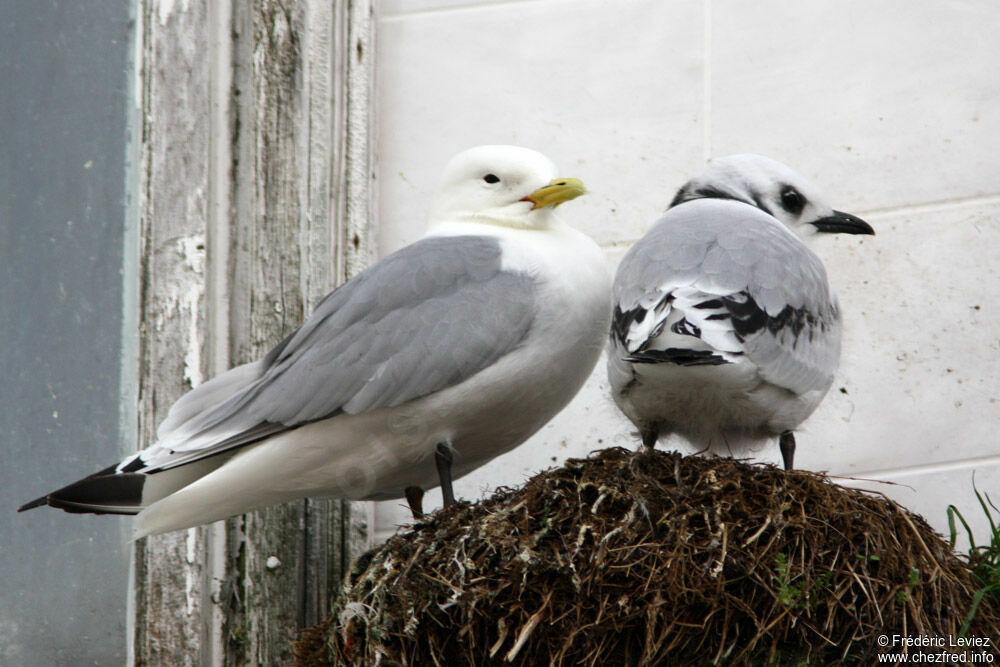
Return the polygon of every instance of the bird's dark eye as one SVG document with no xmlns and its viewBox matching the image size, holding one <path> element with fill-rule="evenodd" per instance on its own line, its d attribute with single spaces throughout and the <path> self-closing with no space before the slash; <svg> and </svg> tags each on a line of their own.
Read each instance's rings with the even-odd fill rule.
<svg viewBox="0 0 1000 667">
<path fill-rule="evenodd" d="M 782 207 L 788 212 L 794 215 L 797 215 L 802 212 L 806 202 L 805 198 L 794 188 L 790 186 L 786 186 L 781 193 L 781 199 Z"/>
<path fill-rule="evenodd" d="M 482 178 L 486 183 L 493 184 L 499 182 L 500 178 L 492 173 L 488 173 Z"/>
</svg>

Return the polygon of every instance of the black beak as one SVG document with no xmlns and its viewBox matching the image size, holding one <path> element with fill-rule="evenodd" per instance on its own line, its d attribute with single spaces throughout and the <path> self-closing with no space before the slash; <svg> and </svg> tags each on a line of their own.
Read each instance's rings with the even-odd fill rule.
<svg viewBox="0 0 1000 667">
<path fill-rule="evenodd" d="M 834 210 L 833 215 L 810 222 L 818 231 L 826 233 L 839 233 L 875 235 L 873 228 L 867 222 L 853 215 L 839 211 Z"/>
</svg>

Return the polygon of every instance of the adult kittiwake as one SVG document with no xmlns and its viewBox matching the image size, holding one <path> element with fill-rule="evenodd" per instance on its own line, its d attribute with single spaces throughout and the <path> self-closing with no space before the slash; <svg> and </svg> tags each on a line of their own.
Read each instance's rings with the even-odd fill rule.
<svg viewBox="0 0 1000 667">
<path fill-rule="evenodd" d="M 762 439 L 778 436 L 785 468 L 792 469 L 795 446 L 793 431 L 814 411 L 830 387 L 839 361 L 842 324 L 838 301 L 819 258 L 800 239 L 816 232 L 874 234 L 872 228 L 860 218 L 831 209 L 802 177 L 778 161 L 755 155 L 737 155 L 713 160 L 703 173 L 680 188 L 667 211 L 623 258 L 613 282 L 613 318 L 608 349 L 608 374 L 614 401 L 639 430 L 644 446 L 653 447 L 659 438 L 675 433 L 702 448 L 728 455 Z"/>
<path fill-rule="evenodd" d="M 610 275 L 603 253 L 590 238 L 559 220 L 553 209 L 586 192 L 580 180 L 558 177 L 553 162 L 538 152 L 513 146 L 482 146 L 459 154 L 448 163 L 432 206 L 428 235 L 383 259 L 329 294 L 302 325 L 260 360 L 233 369 L 190 391 L 174 404 L 158 430 L 156 443 L 119 463 L 22 506 L 22 510 L 47 504 L 71 512 L 137 514 L 136 536 L 155 534 L 218 520 L 262 506 L 307 496 L 358 499 L 407 498 L 415 517 L 420 515 L 423 490 L 440 485 L 446 505 L 454 501 L 452 481 L 525 441 L 571 400 L 595 366 L 610 322 Z"/>
</svg>

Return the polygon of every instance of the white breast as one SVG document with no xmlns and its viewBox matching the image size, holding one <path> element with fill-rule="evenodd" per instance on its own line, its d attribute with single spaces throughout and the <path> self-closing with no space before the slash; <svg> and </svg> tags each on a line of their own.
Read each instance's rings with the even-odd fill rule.
<svg viewBox="0 0 1000 667">
<path fill-rule="evenodd" d="M 415 411 L 423 400 L 433 404 L 432 413 L 449 414 L 441 423 L 456 448 L 456 470 L 466 472 L 527 439 L 570 401 L 590 374 L 600 354 L 610 326 L 610 272 L 602 251 L 589 237 L 559 222 L 542 231 L 457 223 L 447 227 L 447 233 L 488 233 L 501 239 L 504 269 L 533 275 L 537 286 L 535 320 L 524 344 L 492 366 L 463 383 L 414 403 Z"/>
</svg>

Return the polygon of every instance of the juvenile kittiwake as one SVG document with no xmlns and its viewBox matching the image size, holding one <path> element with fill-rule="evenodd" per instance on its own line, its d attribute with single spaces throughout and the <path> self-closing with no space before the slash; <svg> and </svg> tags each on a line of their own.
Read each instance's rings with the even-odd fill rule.
<svg viewBox="0 0 1000 667">
<path fill-rule="evenodd" d="M 328 295 L 302 325 L 260 360 L 233 369 L 190 391 L 173 405 L 157 432 L 158 442 L 119 463 L 22 506 L 22 510 L 47 504 L 71 512 L 137 514 L 136 536 L 155 534 L 218 520 L 262 506 L 308 496 L 374 500 L 406 497 L 415 516 L 420 516 L 423 491 L 441 484 L 445 504 L 453 503 L 452 481 L 525 441 L 571 400 L 595 366 L 610 322 L 610 274 L 602 252 L 590 238 L 559 220 L 553 209 L 586 192 L 580 180 L 557 177 L 554 164 L 540 153 L 516 146 L 483 146 L 459 154 L 448 163 L 430 213 L 430 230 L 424 238 L 384 258 Z"/>
<path fill-rule="evenodd" d="M 795 443 L 792 431 L 812 413 L 830 388 L 840 357 L 841 317 L 838 302 L 820 259 L 799 239 L 817 232 L 875 234 L 870 226 L 860 218 L 831 209 L 802 177 L 779 162 L 758 155 L 737 155 L 713 160 L 703 173 L 680 188 L 667 211 L 624 257 L 613 281 L 613 318 L 608 349 L 608 374 L 614 401 L 639 430 L 644 446 L 653 447 L 659 438 L 675 433 L 701 448 L 730 454 L 762 439 L 778 436 L 786 470 L 793 467 Z"/>
</svg>

